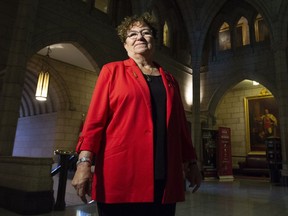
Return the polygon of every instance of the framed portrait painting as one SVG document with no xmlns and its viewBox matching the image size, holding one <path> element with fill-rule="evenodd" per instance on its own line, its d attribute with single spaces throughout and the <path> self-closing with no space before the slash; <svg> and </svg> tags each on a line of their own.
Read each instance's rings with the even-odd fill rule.
<svg viewBox="0 0 288 216">
<path fill-rule="evenodd" d="M 265 154 L 266 150 L 265 142 L 264 142 L 267 137 L 280 137 L 279 118 L 278 107 L 275 99 L 272 95 L 270 96 L 262 96 L 248 97 L 244 98 L 245 113 L 246 129 L 246 133 L 247 141 L 246 141 L 248 153 L 253 154 Z"/>
</svg>

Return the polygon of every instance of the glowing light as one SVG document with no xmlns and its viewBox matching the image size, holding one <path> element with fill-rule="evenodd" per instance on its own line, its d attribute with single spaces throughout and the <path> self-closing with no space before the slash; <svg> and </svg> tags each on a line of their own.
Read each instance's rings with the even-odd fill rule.
<svg viewBox="0 0 288 216">
<path fill-rule="evenodd" d="M 42 69 L 39 74 L 37 85 L 36 92 L 35 94 L 36 100 L 41 101 L 46 101 L 47 99 L 49 83 L 49 78 L 50 76 L 48 72 L 48 68 L 47 70 L 43 70 L 43 66 L 42 65 Z M 50 47 L 47 47 L 47 52 L 46 56 L 48 60 L 49 56 L 49 55 L 51 51 Z"/>
<path fill-rule="evenodd" d="M 184 96 L 186 104 L 190 106 L 193 105 L 193 84 L 191 79 L 187 79 L 186 87 Z"/>
<path fill-rule="evenodd" d="M 41 71 L 39 74 L 37 86 L 35 97 L 36 97 L 36 100 L 42 101 L 46 101 L 47 99 L 49 83 L 49 74 L 50 73 Z"/>
</svg>

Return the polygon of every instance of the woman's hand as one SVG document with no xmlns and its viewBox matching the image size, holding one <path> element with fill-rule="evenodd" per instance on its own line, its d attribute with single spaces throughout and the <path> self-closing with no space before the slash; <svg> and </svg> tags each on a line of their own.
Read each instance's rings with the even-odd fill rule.
<svg viewBox="0 0 288 216">
<path fill-rule="evenodd" d="M 196 162 L 187 162 L 185 163 L 184 164 L 184 173 L 185 177 L 190 183 L 190 187 L 193 187 L 192 193 L 196 192 L 199 188 L 201 184 L 202 178 L 202 177 L 197 164 Z"/>
<path fill-rule="evenodd" d="M 78 195 L 84 203 L 87 203 L 87 200 L 86 195 L 90 196 L 91 194 L 91 184 L 92 180 L 91 165 L 88 163 L 81 163 L 77 165 L 77 169 L 71 183 L 72 185 L 75 189 Z"/>
</svg>

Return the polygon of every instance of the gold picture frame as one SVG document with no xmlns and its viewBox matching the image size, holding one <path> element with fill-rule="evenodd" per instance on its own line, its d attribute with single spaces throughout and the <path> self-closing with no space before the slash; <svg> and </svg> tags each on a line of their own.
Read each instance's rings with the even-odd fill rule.
<svg viewBox="0 0 288 216">
<path fill-rule="evenodd" d="M 271 95 L 267 96 L 263 96 L 245 97 L 244 100 L 245 116 L 246 132 L 246 136 L 247 140 L 246 141 L 247 153 L 252 154 L 265 155 L 266 153 L 265 139 L 272 136 L 275 137 L 279 137 L 280 133 L 279 122 L 279 116 L 277 103 L 275 98 Z"/>
</svg>

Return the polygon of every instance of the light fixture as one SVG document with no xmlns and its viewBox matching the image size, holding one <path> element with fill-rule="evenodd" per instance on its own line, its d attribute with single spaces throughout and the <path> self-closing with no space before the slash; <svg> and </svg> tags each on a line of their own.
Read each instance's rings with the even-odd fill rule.
<svg viewBox="0 0 288 216">
<path fill-rule="evenodd" d="M 254 86 L 259 85 L 259 82 L 255 81 L 252 81 L 252 82 Z"/>
<path fill-rule="evenodd" d="M 46 101 L 47 99 L 48 94 L 49 80 L 49 74 L 48 69 L 47 67 L 45 71 L 43 64 L 42 67 L 42 68 L 39 74 L 38 79 L 36 91 L 35 98 L 36 96 L 36 100 L 41 101 Z M 47 55 L 46 53 L 47 58 L 49 58 L 49 54 L 51 51 L 50 47 L 48 45 L 47 50 Z"/>
</svg>

